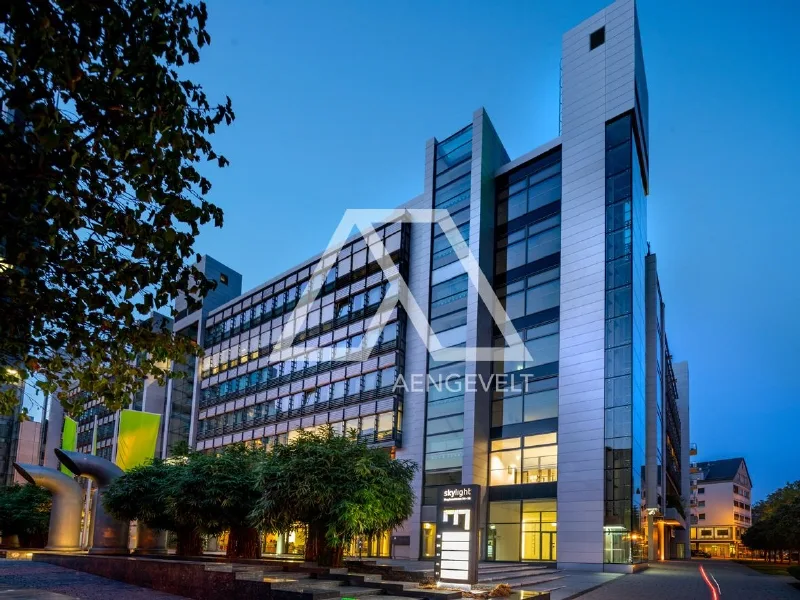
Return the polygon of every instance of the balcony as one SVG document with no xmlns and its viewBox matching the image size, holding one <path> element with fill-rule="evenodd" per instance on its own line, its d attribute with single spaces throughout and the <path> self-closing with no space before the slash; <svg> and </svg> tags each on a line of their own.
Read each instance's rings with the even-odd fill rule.
<svg viewBox="0 0 800 600">
<path fill-rule="evenodd" d="M 697 445 L 696 443 L 692 443 L 691 445 L 690 443 L 690 453 L 689 451 L 690 456 L 696 456 L 698 452 Z"/>
<path fill-rule="evenodd" d="M 696 473 L 700 473 L 700 469 L 697 462 L 691 462 L 690 465 L 690 473 L 694 474 Z"/>
</svg>

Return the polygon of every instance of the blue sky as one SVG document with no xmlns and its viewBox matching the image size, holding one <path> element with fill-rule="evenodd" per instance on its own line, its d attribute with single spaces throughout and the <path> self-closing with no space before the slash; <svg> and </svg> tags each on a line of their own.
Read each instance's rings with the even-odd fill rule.
<svg viewBox="0 0 800 600">
<path fill-rule="evenodd" d="M 470 2 L 409 0 L 404 2 L 344 1 L 209 1 L 212 44 L 189 74 L 204 83 L 211 99 L 231 96 L 238 120 L 213 141 L 231 161 L 230 169 L 209 171 L 214 187 L 210 197 L 225 209 L 225 228 L 203 230 L 197 248 L 242 272 L 246 290 L 323 249 L 346 207 L 393 207 L 422 192 L 424 144 L 431 136 L 445 137 L 470 121 L 473 110 L 484 105 L 511 157 L 518 156 L 558 134 L 558 90 L 561 34 L 607 4 L 603 0 Z M 800 398 L 794 374 L 800 355 L 800 268 L 800 203 L 794 180 L 800 165 L 800 90 L 798 4 L 788 0 L 760 4 L 740 1 L 670 2 L 643 0 L 639 8 L 650 96 L 651 192 L 648 213 L 649 238 L 658 257 L 662 288 L 667 306 L 667 329 L 675 359 L 691 361 L 692 441 L 699 443 L 699 460 L 745 455 L 759 498 L 789 479 L 800 479 L 797 444 Z"/>
</svg>

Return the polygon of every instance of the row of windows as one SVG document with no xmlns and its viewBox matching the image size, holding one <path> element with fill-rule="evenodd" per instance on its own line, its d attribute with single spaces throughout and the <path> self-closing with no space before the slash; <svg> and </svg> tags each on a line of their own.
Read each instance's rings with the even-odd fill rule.
<svg viewBox="0 0 800 600">
<path fill-rule="evenodd" d="M 206 344 L 210 345 L 230 337 L 293 309 L 308 287 L 313 290 L 322 289 L 323 293 L 332 291 L 337 278 L 346 281 L 362 277 L 366 274 L 368 261 L 370 265 L 369 271 L 377 273 L 381 270 L 362 239 L 347 248 L 358 247 L 362 248 L 349 256 L 344 256 L 346 248 L 340 253 L 338 262 L 332 264 L 327 274 L 319 274 L 300 284 L 291 286 L 241 312 L 211 326 L 206 329 Z M 384 239 L 386 253 L 393 254 L 400 250 L 402 231 L 397 231 Z"/>
<path fill-rule="evenodd" d="M 358 435 L 373 441 L 381 441 L 395 438 L 395 413 L 391 411 L 374 415 L 351 418 L 343 421 L 338 421 L 329 423 L 337 435 L 341 435 L 355 431 Z M 200 439 L 221 435 L 227 426 L 233 430 L 246 428 L 251 425 L 255 426 L 260 416 L 259 412 L 261 405 L 256 405 L 244 409 L 203 420 L 199 422 L 199 435 Z M 290 441 L 299 434 L 299 429 L 288 433 L 284 439 Z M 268 439 L 267 445 L 273 445 L 282 441 L 278 436 Z M 313 430 L 319 427 L 307 427 L 303 430 Z M 398 418 L 397 431 L 401 430 Z"/>
<path fill-rule="evenodd" d="M 329 331 L 337 324 L 332 321 L 348 321 L 374 312 L 386 296 L 392 297 L 397 294 L 397 284 L 392 282 L 383 282 L 352 296 L 334 301 L 334 294 L 328 294 L 293 314 L 294 304 L 287 306 L 286 315 L 281 319 L 279 314 L 262 315 L 235 327 L 231 330 L 213 331 L 208 334 L 204 344 L 208 347 L 239 333 L 256 327 L 272 320 L 270 332 L 260 333 L 261 345 L 265 347 L 268 337 L 274 345 L 283 338 L 289 339 L 293 336 L 306 337 L 318 331 L 322 332 Z"/>
<path fill-rule="evenodd" d="M 734 505 L 735 507 L 744 509 L 749 511 L 750 509 L 751 508 L 749 504 L 746 504 L 737 500 L 734 500 Z"/>
<path fill-rule="evenodd" d="M 387 323 L 382 329 L 375 329 L 340 340 L 332 344 L 320 344 L 320 338 L 306 340 L 305 345 L 308 350 L 284 361 L 284 367 L 275 366 L 279 373 L 272 376 L 274 377 L 300 371 L 309 366 L 323 362 L 344 358 L 349 352 L 364 351 L 368 345 L 384 345 L 397 340 L 397 322 Z M 266 332 L 259 337 L 244 341 L 232 348 L 204 357 L 200 377 L 206 378 L 228 370 L 263 356 L 268 356 L 274 345 L 269 343 L 270 333 Z M 279 332 L 275 338 L 280 339 Z"/>
<path fill-rule="evenodd" d="M 396 367 L 389 367 L 379 371 L 375 371 L 316 388 L 319 392 L 317 396 L 317 402 L 325 402 L 331 399 L 337 399 L 350 395 L 383 387 L 394 386 L 396 375 Z M 206 388 L 202 393 L 201 406 L 218 403 L 226 400 L 230 397 L 254 392 L 260 387 L 259 383 L 265 383 L 269 381 L 269 370 L 274 367 L 269 367 L 229 380 L 219 385 Z M 313 392 L 303 392 L 307 395 Z"/>
<path fill-rule="evenodd" d="M 725 539 L 731 537 L 731 532 L 730 528 L 704 528 L 694 529 L 691 531 L 694 533 L 693 538 L 706 539 Z"/>
<path fill-rule="evenodd" d="M 733 488 L 734 494 L 738 494 L 744 496 L 742 497 L 749 498 L 750 496 L 750 492 L 746 489 L 735 484 L 734 483 Z"/>
</svg>

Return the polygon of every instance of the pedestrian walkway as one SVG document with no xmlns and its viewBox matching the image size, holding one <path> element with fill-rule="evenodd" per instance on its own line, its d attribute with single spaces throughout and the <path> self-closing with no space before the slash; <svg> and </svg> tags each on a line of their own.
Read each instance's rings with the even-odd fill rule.
<svg viewBox="0 0 800 600">
<path fill-rule="evenodd" d="M 0 600 L 67 600 L 71 599 L 90 600 L 107 600 L 111 598 L 115 600 L 181 600 L 182 597 L 135 586 L 81 572 L 42 563 L 0 559 Z"/>
</svg>

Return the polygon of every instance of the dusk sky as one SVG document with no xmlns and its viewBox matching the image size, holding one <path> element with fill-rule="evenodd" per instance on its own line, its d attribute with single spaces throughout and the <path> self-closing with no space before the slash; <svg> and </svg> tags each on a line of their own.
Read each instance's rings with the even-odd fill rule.
<svg viewBox="0 0 800 600">
<path fill-rule="evenodd" d="M 210 197 L 226 211 L 223 230 L 204 229 L 196 247 L 242 273 L 247 290 L 323 249 L 346 208 L 395 207 L 422 192 L 425 140 L 445 137 L 467 124 L 476 108 L 485 107 L 512 159 L 558 135 L 560 35 L 607 4 L 606 0 L 488 2 L 262 1 L 209 1 L 212 44 L 189 74 L 204 84 L 212 101 L 232 97 L 237 122 L 214 138 L 215 147 L 232 161 L 229 169 L 208 171 L 214 187 Z M 800 399 L 794 373 L 800 362 L 800 201 L 795 178 L 800 170 L 800 38 L 797 34 L 800 4 L 792 0 L 680 2 L 639 1 L 639 11 L 650 97 L 651 192 L 648 211 L 648 237 L 657 256 L 667 313 L 667 331 L 675 360 L 689 360 L 691 376 L 691 441 L 699 444 L 698 460 L 745 456 L 758 499 L 789 480 L 800 479 L 797 445 Z"/>
</svg>

